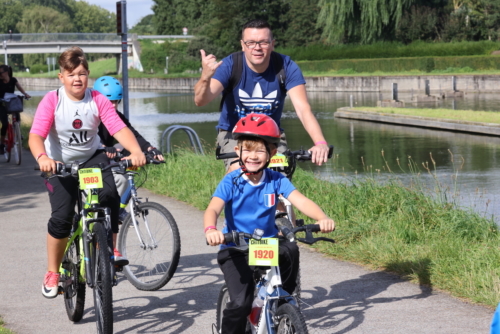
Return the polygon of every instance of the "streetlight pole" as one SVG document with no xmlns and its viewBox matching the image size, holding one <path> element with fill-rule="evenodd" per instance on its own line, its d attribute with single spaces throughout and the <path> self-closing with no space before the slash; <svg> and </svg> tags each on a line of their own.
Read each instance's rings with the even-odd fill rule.
<svg viewBox="0 0 500 334">
<path fill-rule="evenodd" d="M 128 120 L 129 116 L 129 106 L 128 83 L 128 50 L 127 37 L 126 4 L 126 0 L 117 1 L 117 31 L 118 35 L 121 35 L 122 55 L 122 73 L 123 95 L 123 113 Z"/>
<path fill-rule="evenodd" d="M 3 42 L 4 53 L 5 51 L 4 57 L 4 61 L 5 65 L 8 65 L 7 49 L 7 42 L 5 39 Z"/>
</svg>

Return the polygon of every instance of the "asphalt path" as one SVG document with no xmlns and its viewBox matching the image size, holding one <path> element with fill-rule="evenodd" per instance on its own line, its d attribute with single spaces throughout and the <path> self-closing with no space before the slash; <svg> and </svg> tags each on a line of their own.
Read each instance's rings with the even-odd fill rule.
<svg viewBox="0 0 500 334">
<path fill-rule="evenodd" d="M 493 311 L 487 308 L 467 303 L 426 287 L 421 287 L 384 272 L 370 271 L 350 263 L 333 260 L 302 246 L 301 257 L 303 311 L 311 333 L 474 333 L 488 333 Z M 39 173 L 33 170 L 34 158 L 25 150 L 22 165 L 18 166 L 0 159 L 0 314 L 8 328 L 19 334 L 80 333 L 95 333 L 92 291 L 88 289 L 83 319 L 78 323 L 73 323 L 67 318 L 62 298 L 46 299 L 41 295 L 41 285 L 46 269 L 46 226 L 50 213 L 48 197 Z M 205 244 L 202 226 L 202 212 L 186 204 L 170 198 L 156 195 L 141 188 L 140 195 L 167 207 L 176 219 L 181 235 L 181 259 L 174 278 L 160 291 L 146 292 L 136 290 L 120 273 L 120 283 L 113 289 L 114 309 L 114 333 L 212 333 L 211 325 L 215 320 L 215 310 L 218 293 L 224 281 L 216 262 L 216 249 Z"/>
</svg>

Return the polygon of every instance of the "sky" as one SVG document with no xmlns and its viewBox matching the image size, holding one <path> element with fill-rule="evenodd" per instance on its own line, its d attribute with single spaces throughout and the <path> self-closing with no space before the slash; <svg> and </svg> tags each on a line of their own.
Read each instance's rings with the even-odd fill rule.
<svg viewBox="0 0 500 334">
<path fill-rule="evenodd" d="M 153 13 L 151 8 L 154 4 L 153 0 L 126 0 L 127 18 L 127 24 L 129 28 L 131 28 L 140 21 L 143 17 Z M 116 14 L 116 4 L 117 0 L 83 0 L 90 4 L 97 5 L 107 10 Z"/>
</svg>

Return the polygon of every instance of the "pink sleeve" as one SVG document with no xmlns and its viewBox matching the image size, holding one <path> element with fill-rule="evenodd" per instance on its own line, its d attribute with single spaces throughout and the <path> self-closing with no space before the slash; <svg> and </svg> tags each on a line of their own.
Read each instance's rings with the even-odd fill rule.
<svg viewBox="0 0 500 334">
<path fill-rule="evenodd" d="M 38 105 L 30 132 L 41 136 L 45 139 L 49 133 L 54 120 L 55 110 L 57 103 L 57 91 L 52 91 L 47 93 Z"/>
<path fill-rule="evenodd" d="M 116 111 L 114 107 L 108 99 L 103 95 L 97 91 L 93 90 L 92 95 L 98 109 L 101 120 L 104 125 L 112 136 L 123 128 L 127 127 L 125 123 L 121 120 Z"/>
</svg>

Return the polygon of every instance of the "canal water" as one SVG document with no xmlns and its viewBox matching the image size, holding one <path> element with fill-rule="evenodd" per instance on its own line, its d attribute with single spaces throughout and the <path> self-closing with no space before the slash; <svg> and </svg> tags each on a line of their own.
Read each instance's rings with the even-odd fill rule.
<svg viewBox="0 0 500 334">
<path fill-rule="evenodd" d="M 335 159 L 320 167 L 305 162 L 301 167 L 312 170 L 323 178 L 337 182 L 347 182 L 353 178 L 372 176 L 383 179 L 397 178 L 406 184 L 418 174 L 418 178 L 431 194 L 436 195 L 436 184 L 446 192 L 447 198 L 489 217 L 496 216 L 496 221 L 500 224 L 500 137 L 483 136 L 359 121 L 335 119 L 333 115 L 337 108 L 349 105 L 351 95 L 356 106 L 374 106 L 381 97 L 379 93 L 328 93 L 317 92 L 308 94 L 313 111 L 318 119 L 327 141 L 335 146 Z M 161 147 L 161 135 L 170 125 L 182 125 L 191 127 L 198 135 L 204 144 L 213 145 L 215 141 L 219 102 L 215 101 L 203 108 L 194 105 L 192 92 L 161 92 L 131 91 L 130 96 L 130 119 L 133 126 L 147 139 L 156 146 Z M 500 94 L 468 94 L 463 98 L 454 100 L 446 99 L 439 102 L 418 106 L 479 110 L 500 111 Z M 295 114 L 288 98 L 282 122 L 291 149 L 308 148 L 313 144 Z M 47 91 L 27 90 L 34 97 L 25 103 L 25 114 L 34 114 L 37 105 Z M 179 145 L 188 142 L 187 135 L 179 131 L 172 138 L 172 144 Z M 401 100 L 410 100 L 410 94 L 399 94 Z M 390 94 L 383 94 L 382 99 L 390 98 Z"/>
</svg>

